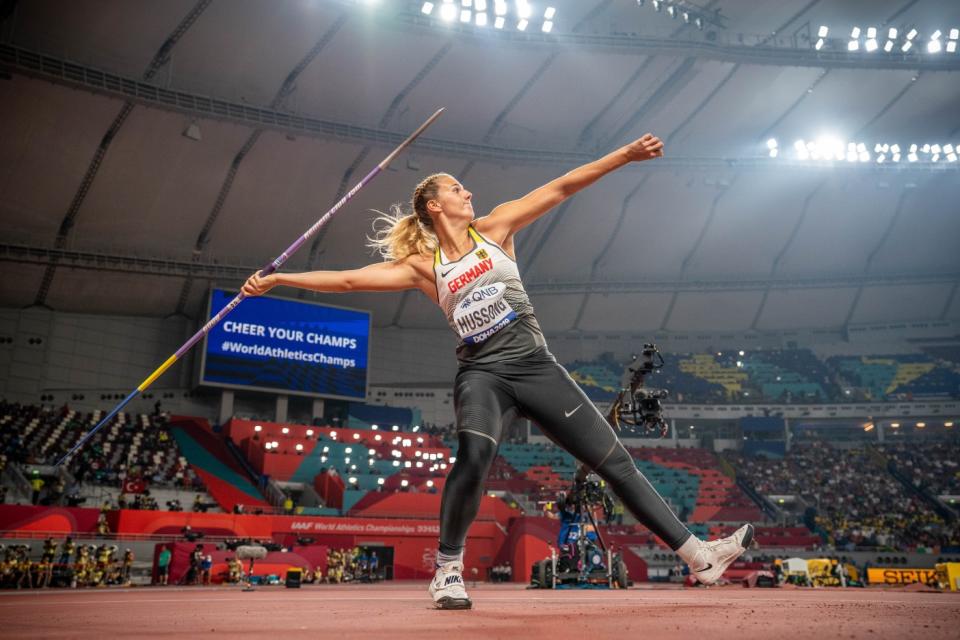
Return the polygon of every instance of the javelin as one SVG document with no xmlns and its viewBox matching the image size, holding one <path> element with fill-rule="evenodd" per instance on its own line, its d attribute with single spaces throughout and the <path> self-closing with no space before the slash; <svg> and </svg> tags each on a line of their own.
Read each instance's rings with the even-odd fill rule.
<svg viewBox="0 0 960 640">
<path fill-rule="evenodd" d="M 355 186 L 351 189 L 311 227 L 273 261 L 260 270 L 259 274 L 263 276 L 270 275 L 277 270 L 331 219 L 333 215 L 363 187 L 387 167 L 390 162 L 430 126 L 446 108 L 440 108 L 374 168 Z M 145 390 L 171 366 L 185 354 L 228 314 L 246 298 L 245 294 L 241 291 L 182 346 L 115 407 L 92 429 L 81 438 L 55 465 L 60 466 L 131 401 Z"/>
</svg>

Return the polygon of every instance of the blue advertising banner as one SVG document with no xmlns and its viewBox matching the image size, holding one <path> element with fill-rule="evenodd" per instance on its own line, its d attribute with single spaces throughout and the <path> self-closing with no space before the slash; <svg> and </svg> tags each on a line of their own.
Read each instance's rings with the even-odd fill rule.
<svg viewBox="0 0 960 640">
<path fill-rule="evenodd" d="M 270 297 L 256 297 L 247 299 L 211 330 L 205 340 L 200 375 L 200 384 L 304 395 L 361 399 L 366 398 L 369 341 L 371 317 L 367 312 Z M 207 318 L 213 316 L 234 297 L 235 293 L 212 289 Z"/>
</svg>

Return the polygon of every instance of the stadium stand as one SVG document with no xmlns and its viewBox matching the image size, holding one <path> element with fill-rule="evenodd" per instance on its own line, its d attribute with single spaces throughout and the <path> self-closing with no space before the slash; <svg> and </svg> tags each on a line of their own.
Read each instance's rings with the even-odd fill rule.
<svg viewBox="0 0 960 640">
<path fill-rule="evenodd" d="M 877 450 L 866 448 L 837 449 L 822 441 L 795 447 L 781 460 L 731 453 L 726 458 L 734 464 L 738 475 L 763 495 L 796 496 L 807 508 L 806 523 L 820 534 L 829 545 L 848 550 L 877 547 L 905 550 L 920 547 L 957 547 L 960 530 L 955 523 L 948 523 L 921 497 L 912 493 L 886 470 L 885 460 Z"/>
<path fill-rule="evenodd" d="M 38 495 L 32 496 L 35 502 L 59 504 L 71 501 L 76 504 L 86 499 L 117 501 L 123 493 L 129 496 L 124 502 L 131 508 L 169 509 L 168 501 L 179 500 L 179 490 L 201 494 L 200 501 L 208 504 L 203 481 L 197 471 L 188 464 L 171 432 L 165 415 L 134 415 L 121 412 L 116 418 L 92 438 L 88 445 L 68 461 L 66 478 L 56 478 L 48 474 Z M 3 428 L 3 450 L 9 461 L 19 465 L 29 465 L 33 474 L 40 474 L 39 468 L 49 470 L 85 432 L 100 420 L 102 412 L 81 413 L 66 406 L 59 408 L 1 403 L 0 408 L 0 424 Z M 169 489 L 158 496 L 151 496 L 151 488 Z"/>
<path fill-rule="evenodd" d="M 700 353 L 664 353 L 665 366 L 648 379 L 648 386 L 669 389 L 673 402 L 708 403 L 752 401 L 770 403 L 850 402 L 868 400 L 900 400 L 912 398 L 960 397 L 960 347 L 928 347 L 921 352 L 886 355 L 832 355 L 822 359 L 811 349 L 757 350 L 746 352 L 742 356 L 736 351 Z M 616 362 L 609 353 L 592 362 L 576 361 L 568 365 L 571 374 L 583 387 L 591 399 L 598 402 L 611 402 L 620 386 L 620 379 L 627 364 Z"/>
</svg>

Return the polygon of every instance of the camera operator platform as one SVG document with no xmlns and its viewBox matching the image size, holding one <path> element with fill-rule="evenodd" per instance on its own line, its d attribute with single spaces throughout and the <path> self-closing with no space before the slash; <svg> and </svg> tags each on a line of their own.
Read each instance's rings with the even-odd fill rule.
<svg viewBox="0 0 960 640">
<path fill-rule="evenodd" d="M 601 505 L 609 513 L 608 497 L 602 480 L 585 466 L 579 466 L 571 492 L 558 498 L 561 526 L 557 541 L 559 552 L 533 566 L 532 586 L 543 588 L 614 588 L 627 588 L 629 581 L 625 565 L 620 554 L 614 554 L 604 541 L 594 515 L 594 510 Z M 648 388 L 644 386 L 646 376 L 663 367 L 664 361 L 655 344 L 644 344 L 640 356 L 633 355 L 631 364 L 639 362 L 639 366 L 627 368 L 631 375 L 627 387 L 619 392 L 606 416 L 608 422 L 619 431 L 622 424 L 642 428 L 646 433 L 664 437 L 668 431 L 668 425 L 662 414 L 661 400 L 669 396 L 666 390 Z"/>
</svg>

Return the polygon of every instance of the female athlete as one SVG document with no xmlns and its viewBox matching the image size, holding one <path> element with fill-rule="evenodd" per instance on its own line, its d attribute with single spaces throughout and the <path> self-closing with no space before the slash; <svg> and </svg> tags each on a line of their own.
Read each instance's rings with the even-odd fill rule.
<svg viewBox="0 0 960 640">
<path fill-rule="evenodd" d="M 484 217 L 475 218 L 471 193 L 450 174 L 433 174 L 422 181 L 414 191 L 408 216 L 396 205 L 371 243 L 386 261 L 355 270 L 251 276 L 242 288 L 246 296 L 258 296 L 279 285 L 324 292 L 420 290 L 442 309 L 451 328 L 459 337 L 457 351 L 459 366 L 454 391 L 458 445 L 455 462 L 445 484 L 441 501 L 439 549 L 435 575 L 428 589 L 436 607 L 443 609 L 464 609 L 472 607 L 462 579 L 464 545 L 468 529 L 478 512 L 484 481 L 497 452 L 504 423 L 519 413 L 538 423 L 543 432 L 605 480 L 627 509 L 690 565 L 692 574 L 702 583 L 713 584 L 753 540 L 753 527 L 746 525 L 727 538 L 704 543 L 690 533 L 639 470 L 607 421 L 550 353 L 515 264 L 515 234 L 582 189 L 628 163 L 662 157 L 663 142 L 650 133 L 597 160 L 577 168 L 518 199 L 501 204 Z"/>
</svg>

